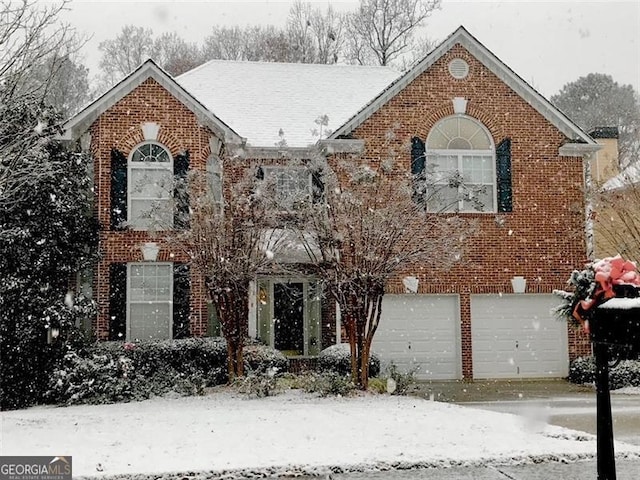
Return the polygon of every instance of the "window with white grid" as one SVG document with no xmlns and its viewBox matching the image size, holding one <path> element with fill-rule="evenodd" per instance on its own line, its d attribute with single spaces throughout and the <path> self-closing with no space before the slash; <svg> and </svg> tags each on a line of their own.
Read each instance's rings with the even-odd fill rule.
<svg viewBox="0 0 640 480">
<path fill-rule="evenodd" d="M 173 159 L 168 150 L 163 146 L 155 142 L 145 142 L 135 148 L 130 156 L 128 164 L 128 210 L 129 214 L 128 223 L 135 230 L 147 230 L 151 229 L 164 230 L 173 227 L 173 217 L 172 202 L 174 182 Z"/>
<path fill-rule="evenodd" d="M 427 138 L 426 147 L 428 210 L 436 212 L 458 211 L 465 212 L 496 212 L 496 188 L 495 151 L 492 139 L 485 127 L 476 120 L 465 115 L 454 115 L 441 120 L 433 127 Z"/>
<path fill-rule="evenodd" d="M 172 337 L 173 272 L 173 265 L 169 263 L 130 263 L 128 267 L 128 290 L 127 299 L 128 305 L 127 328 L 127 336 L 129 340 L 168 339 Z"/>
</svg>

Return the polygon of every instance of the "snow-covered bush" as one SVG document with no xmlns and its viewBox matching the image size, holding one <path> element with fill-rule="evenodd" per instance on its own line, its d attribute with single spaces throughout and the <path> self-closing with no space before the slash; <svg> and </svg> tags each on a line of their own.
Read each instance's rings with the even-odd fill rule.
<svg viewBox="0 0 640 480">
<path fill-rule="evenodd" d="M 640 361 L 636 360 L 623 360 L 614 367 L 609 369 L 609 381 L 611 390 L 625 387 L 640 386 Z M 596 367 L 594 357 L 581 357 L 572 361 L 570 365 L 568 378 L 572 383 L 581 384 L 593 383 L 595 380 Z"/>
<path fill-rule="evenodd" d="M 257 343 L 245 345 L 243 349 L 243 356 L 246 372 L 277 374 L 285 373 L 288 369 L 288 361 L 285 355 L 273 348 L 262 344 Z"/>
<path fill-rule="evenodd" d="M 321 396 L 345 396 L 354 392 L 356 388 L 349 375 L 342 374 L 335 372 L 331 372 L 327 371 L 322 373 L 315 373 L 304 376 L 302 384 L 302 389 L 309 393 L 317 393 Z"/>
<path fill-rule="evenodd" d="M 318 367 L 320 371 L 325 371 L 334 372 L 343 375 L 351 375 L 351 364 L 350 347 L 348 343 L 343 343 L 331 346 L 321 351 L 318 357 Z M 380 358 L 373 352 L 371 352 L 369 363 L 369 377 L 376 377 L 380 371 Z"/>
<path fill-rule="evenodd" d="M 279 391 L 278 378 L 276 375 L 277 371 L 274 367 L 264 372 L 252 371 L 248 371 L 246 375 L 242 377 L 236 377 L 233 382 L 232 385 L 237 388 L 238 392 L 246 395 L 250 397 L 254 397 L 261 398 L 275 395 Z"/>
<path fill-rule="evenodd" d="M 61 363 L 52 374 L 46 398 L 49 402 L 60 404 L 93 403 L 111 403 L 144 399 L 173 392 L 183 395 L 199 394 L 206 387 L 226 382 L 226 345 L 223 340 L 210 338 L 191 338 L 181 340 L 133 343 L 111 342 L 96 343 L 84 350 L 68 352 Z"/>
<path fill-rule="evenodd" d="M 406 395 L 409 391 L 410 387 L 414 385 L 416 380 L 415 376 L 420 367 L 415 366 L 411 368 L 406 372 L 400 371 L 392 361 L 387 368 L 387 378 L 392 380 L 395 386 L 395 388 L 390 393 L 394 395 Z"/>
</svg>

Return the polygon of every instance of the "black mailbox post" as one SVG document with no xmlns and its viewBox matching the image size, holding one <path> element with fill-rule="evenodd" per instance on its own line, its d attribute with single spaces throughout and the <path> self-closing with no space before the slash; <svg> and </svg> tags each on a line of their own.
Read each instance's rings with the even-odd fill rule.
<svg viewBox="0 0 640 480">
<path fill-rule="evenodd" d="M 609 364 L 612 359 L 612 351 L 615 358 L 638 358 L 640 351 L 640 298 L 621 298 L 617 297 L 603 303 L 595 309 L 590 317 L 590 333 L 594 348 L 596 367 L 597 417 L 597 480 L 616 480 L 616 475 L 613 436 L 613 427 L 610 396 L 609 379 Z M 638 297 L 637 289 L 623 293 L 626 297 Z"/>
</svg>

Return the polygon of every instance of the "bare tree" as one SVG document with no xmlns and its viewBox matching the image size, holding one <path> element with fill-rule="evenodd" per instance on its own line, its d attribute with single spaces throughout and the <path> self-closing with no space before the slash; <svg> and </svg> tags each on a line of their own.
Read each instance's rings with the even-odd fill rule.
<svg viewBox="0 0 640 480">
<path fill-rule="evenodd" d="M 294 57 L 293 52 L 285 31 L 273 26 L 256 26 L 247 28 L 245 42 L 245 59 L 251 61 L 276 62 L 292 62 Z"/>
<path fill-rule="evenodd" d="M 594 195 L 594 209 L 596 213 L 594 221 L 595 232 L 596 254 L 599 257 L 613 256 L 619 254 L 626 258 L 636 261 L 640 261 L 640 171 L 637 165 L 630 168 L 614 180 L 615 184 L 610 188 L 602 189 Z"/>
<path fill-rule="evenodd" d="M 346 40 L 345 35 L 346 34 L 345 27 L 346 20 L 344 15 L 337 12 L 329 5 L 324 13 L 317 8 L 311 12 L 310 20 L 316 43 L 316 63 L 329 64 L 336 63 L 341 56 L 343 56 L 343 51 Z"/>
<path fill-rule="evenodd" d="M 235 171 L 241 179 L 226 187 L 224 199 L 212 185 L 220 185 L 219 177 L 211 174 L 194 174 L 191 179 L 193 192 L 199 192 L 192 199 L 191 228 L 177 237 L 177 242 L 188 254 L 194 267 L 204 278 L 207 291 L 221 325 L 223 335 L 227 342 L 229 379 L 244 375 L 243 346 L 248 333 L 247 324 L 249 312 L 250 286 L 258 274 L 268 272 L 273 266 L 274 250 L 278 251 L 280 239 L 274 229 L 270 228 L 273 212 L 262 199 L 254 169 L 247 168 L 244 172 Z M 221 160 L 220 171 L 222 171 L 224 160 Z"/>
<path fill-rule="evenodd" d="M 316 50 L 313 39 L 312 24 L 311 22 L 312 8 L 310 4 L 297 0 L 291 7 L 287 21 L 286 29 L 292 53 L 295 57 L 297 62 L 304 63 L 314 63 L 316 56 Z"/>
<path fill-rule="evenodd" d="M 175 32 L 163 34 L 154 41 L 151 53 L 152 58 L 164 69 L 172 75 L 177 76 L 190 70 L 204 63 L 204 58 L 197 44 L 187 42 Z"/>
<path fill-rule="evenodd" d="M 323 168 L 325 202 L 307 202 L 308 208 L 303 210 L 305 220 L 299 230 L 299 240 L 305 246 L 329 292 L 339 306 L 351 349 L 351 368 L 353 381 L 364 390 L 368 384 L 368 368 L 372 342 L 380 322 L 385 288 L 393 277 L 414 269 L 444 269 L 460 259 L 465 238 L 473 231 L 473 225 L 452 214 L 444 215 L 426 212 L 424 201 L 416 202 L 412 195 L 412 180 L 395 171 L 385 161 L 376 171 L 356 156 Z"/>
<path fill-rule="evenodd" d="M 6 103 L 21 96 L 43 99 L 51 77 L 41 78 L 39 82 L 30 81 L 34 71 L 40 68 L 52 58 L 59 58 L 76 53 L 82 44 L 81 40 L 69 26 L 59 22 L 59 15 L 68 2 L 63 1 L 59 3 L 42 6 L 28 0 L 19 1 L 1 0 L 0 5 L 0 75 L 2 96 L 0 100 Z"/>
<path fill-rule="evenodd" d="M 329 6 L 324 12 L 317 8 L 312 8 L 310 4 L 297 1 L 291 8 L 285 29 L 272 26 L 263 26 L 231 27 L 215 26 L 204 42 L 203 55 L 205 59 L 239 60 L 300 63 L 335 63 L 341 55 L 345 40 L 344 17 Z"/>
<path fill-rule="evenodd" d="M 219 26 L 214 26 L 210 35 L 205 38 L 203 48 L 203 55 L 206 60 L 216 59 L 225 60 L 245 60 L 246 44 L 246 30 L 236 26 L 231 27 Z"/>
<path fill-rule="evenodd" d="M 47 98 L 55 88 L 60 73 L 61 59 L 68 58 L 80 48 L 82 41 L 69 26 L 59 23 L 58 16 L 67 3 L 42 6 L 30 1 L 15 2 L 4 0 L 0 3 L 0 107 L 2 111 L 0 118 L 0 207 L 7 208 L 21 200 L 15 196 L 26 191 L 24 185 L 35 181 L 35 177 L 42 172 L 32 164 L 28 166 L 23 161 L 25 154 L 31 150 L 53 129 L 60 119 L 51 108 L 45 105 Z M 40 111 L 39 122 L 32 124 L 19 120 L 24 117 L 24 111 Z M 37 166 L 42 169 L 48 168 L 48 163 L 43 161 Z"/>
<path fill-rule="evenodd" d="M 99 49 L 102 53 L 102 57 L 100 61 L 100 66 L 105 76 L 105 81 L 111 84 L 132 72 L 137 67 L 146 60 L 151 57 L 154 51 L 153 30 L 131 25 L 125 25 L 115 39 L 102 41 L 99 45 Z"/>
<path fill-rule="evenodd" d="M 384 66 L 389 65 L 403 55 L 411 50 L 413 45 L 416 29 L 423 25 L 432 12 L 440 6 L 440 0 L 361 0 L 359 9 L 349 16 L 349 56 L 351 61 L 361 64 L 376 64 Z"/>
</svg>

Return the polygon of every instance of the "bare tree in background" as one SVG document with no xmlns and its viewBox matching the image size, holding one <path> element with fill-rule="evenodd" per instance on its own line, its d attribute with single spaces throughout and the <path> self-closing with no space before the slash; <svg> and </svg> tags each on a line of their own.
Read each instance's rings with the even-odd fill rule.
<svg viewBox="0 0 640 480">
<path fill-rule="evenodd" d="M 154 41 L 151 53 L 152 58 L 165 70 L 173 76 L 177 76 L 190 70 L 204 63 L 204 58 L 200 49 L 197 44 L 187 42 L 175 32 L 163 34 Z"/>
<path fill-rule="evenodd" d="M 152 57 L 154 49 L 153 30 L 131 25 L 125 25 L 115 39 L 102 41 L 99 45 L 99 49 L 102 53 L 102 57 L 100 61 L 100 66 L 105 76 L 105 80 L 110 86 L 114 83 L 130 73 L 142 63 L 146 60 Z"/>
<path fill-rule="evenodd" d="M 246 51 L 246 29 L 236 26 L 231 27 L 221 26 L 214 26 L 210 34 L 204 39 L 203 52 L 203 57 L 207 60 L 216 59 L 237 61 L 246 59 L 245 53 Z"/>
<path fill-rule="evenodd" d="M 64 60 L 75 54 L 82 42 L 71 28 L 59 22 L 59 14 L 65 8 L 66 3 L 40 5 L 26 0 L 19 2 L 4 0 L 0 4 L 0 103 L 2 110 L 0 121 L 0 207 L 5 208 L 21 199 L 14 197 L 20 192 L 25 192 L 24 185 L 30 183 L 41 172 L 32 164 L 27 165 L 23 160 L 28 152 L 61 120 L 46 103 L 59 83 L 65 81 L 61 73 L 65 64 Z M 25 110 L 41 112 L 39 123 L 33 125 L 18 121 Z M 47 162 L 43 161 L 38 168 L 47 169 Z M 74 79 L 65 79 L 72 85 Z"/>
<path fill-rule="evenodd" d="M 302 63 L 316 63 L 325 64 L 336 63 L 341 53 L 344 43 L 344 28 L 345 16 L 338 13 L 329 5 L 324 12 L 318 8 L 314 8 L 308 3 L 298 0 L 291 7 L 286 27 L 287 35 L 293 51 L 293 60 Z"/>
<path fill-rule="evenodd" d="M 352 62 L 364 65 L 376 64 L 384 66 L 389 65 L 411 50 L 414 46 L 416 30 L 421 27 L 434 10 L 440 7 L 440 0 L 361 0 L 359 10 L 349 15 L 349 48 L 348 57 Z"/>
<path fill-rule="evenodd" d="M 619 254 L 631 260 L 640 261 L 640 170 L 636 164 L 626 172 L 616 178 L 616 184 L 610 188 L 602 189 L 594 195 L 594 209 L 596 213 L 594 222 L 595 232 L 596 254 L 600 258 Z"/>
<path fill-rule="evenodd" d="M 42 6 L 33 1 L 25 0 L 20 1 L 2 0 L 0 4 L 0 59 L 1 101 L 6 103 L 24 97 L 43 100 L 46 93 L 49 81 L 53 76 L 41 78 L 39 82 L 30 81 L 35 71 L 40 69 L 53 58 L 61 58 L 76 53 L 82 44 L 81 40 L 69 26 L 59 22 L 59 14 L 66 6 L 67 2 Z"/>
<path fill-rule="evenodd" d="M 417 39 L 416 32 L 433 10 L 439 7 L 440 0 L 361 0 L 359 9 L 351 14 L 341 14 L 329 6 L 324 10 L 298 0 L 292 6 L 284 29 L 273 25 L 237 27 L 214 26 L 201 45 L 186 42 L 175 33 L 166 34 L 154 40 L 152 30 L 131 25 L 125 26 L 115 39 L 102 42 L 99 47 L 103 55 L 100 65 L 105 75 L 105 81 L 109 86 L 129 73 L 147 58 L 153 58 L 171 74 L 178 75 L 208 60 L 217 59 L 222 60 L 332 64 L 341 60 L 366 65 L 386 65 L 400 61 L 400 68 L 409 66 L 424 53 L 428 41 Z"/>
</svg>

